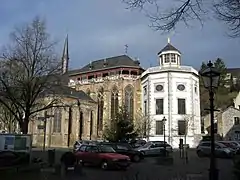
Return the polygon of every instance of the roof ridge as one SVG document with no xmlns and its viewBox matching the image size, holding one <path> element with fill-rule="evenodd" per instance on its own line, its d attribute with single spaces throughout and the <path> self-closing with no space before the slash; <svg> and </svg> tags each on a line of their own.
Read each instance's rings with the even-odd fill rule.
<svg viewBox="0 0 240 180">
<path fill-rule="evenodd" d="M 140 68 L 142 69 L 138 62 L 140 61 L 135 61 L 134 59 L 127 55 L 120 55 L 118 56 L 108 57 L 108 58 L 96 60 L 91 62 L 80 68 L 69 71 L 69 75 L 70 74 L 74 75 L 72 74 L 82 73 L 86 72 L 86 73 L 90 71 L 99 71 L 105 69 L 109 69 L 124 66 L 126 66 Z M 108 60 L 105 62 L 103 61 Z"/>
</svg>

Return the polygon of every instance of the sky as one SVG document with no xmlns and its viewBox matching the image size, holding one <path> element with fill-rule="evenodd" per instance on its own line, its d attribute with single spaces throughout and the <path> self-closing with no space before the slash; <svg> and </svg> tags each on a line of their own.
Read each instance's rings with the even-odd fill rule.
<svg viewBox="0 0 240 180">
<path fill-rule="evenodd" d="M 222 58 L 228 67 L 240 67 L 240 38 L 230 39 L 226 34 L 227 30 L 224 24 L 212 19 L 205 22 L 203 29 L 198 22 L 193 22 L 191 27 L 186 27 L 181 25 L 175 30 L 168 34 L 163 34 L 154 30 L 149 27 L 149 19 L 141 12 L 128 10 L 121 0 L 1 0 L 0 7 L 0 46 L 7 44 L 9 41 L 9 34 L 14 28 L 30 22 L 37 16 L 39 16 L 46 21 L 47 26 L 47 30 L 51 35 L 52 38 L 58 42 L 56 49 L 61 55 L 66 34 L 68 34 L 69 39 L 70 69 L 78 69 L 92 61 L 109 57 L 121 55 L 125 53 L 125 49 L 124 45 L 128 43 L 128 55 L 133 58 L 139 58 L 143 69 L 152 66 L 156 66 L 159 64 L 157 54 L 167 43 L 167 38 L 170 37 L 172 44 L 182 52 L 182 65 L 189 65 L 199 69 L 202 62 Z"/>
</svg>

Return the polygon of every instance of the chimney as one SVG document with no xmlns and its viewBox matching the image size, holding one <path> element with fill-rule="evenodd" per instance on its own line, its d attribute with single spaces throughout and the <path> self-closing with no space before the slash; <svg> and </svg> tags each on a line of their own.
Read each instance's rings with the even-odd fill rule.
<svg viewBox="0 0 240 180">
<path fill-rule="evenodd" d="M 107 65 L 107 59 L 105 57 L 104 62 L 104 67 L 108 66 Z"/>
</svg>

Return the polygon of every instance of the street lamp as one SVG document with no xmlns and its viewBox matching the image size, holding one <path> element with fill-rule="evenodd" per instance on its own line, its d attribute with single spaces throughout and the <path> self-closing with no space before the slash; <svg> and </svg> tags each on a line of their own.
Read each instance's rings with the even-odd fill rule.
<svg viewBox="0 0 240 180">
<path fill-rule="evenodd" d="M 214 133 L 215 135 L 214 128 L 214 110 L 215 112 L 214 105 L 214 88 L 217 88 L 219 84 L 220 75 L 220 71 L 219 73 L 216 68 L 213 67 L 213 64 L 210 60 L 206 68 L 201 71 L 200 74 L 202 78 L 204 85 L 205 88 L 209 90 L 209 94 L 210 110 L 209 108 L 210 114 L 210 119 L 211 129 L 210 133 L 211 139 L 211 155 L 210 160 L 209 179 L 212 180 L 218 180 L 218 170 L 216 167 L 215 148 L 215 138 Z"/>
<path fill-rule="evenodd" d="M 163 124 L 163 129 L 164 143 L 164 157 L 166 157 L 166 145 L 165 141 L 166 137 L 165 130 L 165 123 L 167 119 L 166 120 L 165 115 L 162 120 Z"/>
</svg>

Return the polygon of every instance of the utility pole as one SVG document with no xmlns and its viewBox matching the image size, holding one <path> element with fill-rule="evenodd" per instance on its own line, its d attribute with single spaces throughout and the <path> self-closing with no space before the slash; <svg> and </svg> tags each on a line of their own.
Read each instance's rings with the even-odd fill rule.
<svg viewBox="0 0 240 180">
<path fill-rule="evenodd" d="M 48 115 L 46 110 L 44 113 L 44 116 L 42 117 L 38 117 L 38 120 L 40 120 L 44 122 L 43 126 L 40 126 L 37 128 L 42 129 L 43 129 L 44 133 L 43 142 L 43 151 L 45 151 L 46 137 L 46 126 L 47 122 L 46 122 L 48 118 L 54 117 L 54 115 Z"/>
</svg>

